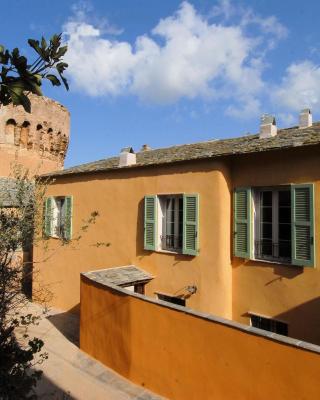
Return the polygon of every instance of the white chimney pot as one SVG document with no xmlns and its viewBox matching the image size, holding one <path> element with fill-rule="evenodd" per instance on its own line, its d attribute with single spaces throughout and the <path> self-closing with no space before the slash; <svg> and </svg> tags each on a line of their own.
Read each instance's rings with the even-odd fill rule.
<svg viewBox="0 0 320 400">
<path fill-rule="evenodd" d="M 136 164 L 136 155 L 131 147 L 130 148 L 126 148 L 122 149 L 120 154 L 119 161 L 119 167 L 123 167 L 130 166 Z"/>
<path fill-rule="evenodd" d="M 275 117 L 271 115 L 265 114 L 263 114 L 261 118 L 260 130 L 260 134 L 259 135 L 260 139 L 269 138 L 273 137 L 277 135 L 277 129 Z"/>
<path fill-rule="evenodd" d="M 306 128 L 312 126 L 312 115 L 311 110 L 307 108 L 302 110 L 299 115 L 299 128 L 301 129 Z"/>
</svg>

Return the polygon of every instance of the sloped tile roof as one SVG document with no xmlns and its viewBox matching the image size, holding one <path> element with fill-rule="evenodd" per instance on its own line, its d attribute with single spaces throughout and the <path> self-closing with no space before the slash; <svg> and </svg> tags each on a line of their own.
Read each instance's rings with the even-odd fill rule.
<svg viewBox="0 0 320 400">
<path fill-rule="evenodd" d="M 153 277 L 153 276 L 137 267 L 133 265 L 126 266 L 118 267 L 104 269 L 95 271 L 90 271 L 82 274 L 92 280 L 100 283 L 105 284 L 111 283 L 120 286 L 129 286 L 140 283 L 150 281 Z"/>
<path fill-rule="evenodd" d="M 139 152 L 137 154 L 137 164 L 126 167 L 119 167 L 119 157 L 113 157 L 85 164 L 83 164 L 45 175 L 43 176 L 60 176 L 72 174 L 87 173 L 102 171 L 116 170 L 120 168 L 134 168 L 153 165 L 167 164 L 182 161 L 216 158 L 222 156 L 254 153 L 320 144 L 320 121 L 308 128 L 300 129 L 296 127 L 278 130 L 278 134 L 274 137 L 270 138 L 260 139 L 258 134 L 239 137 L 235 138 L 209 141 L 175 146 Z"/>
</svg>

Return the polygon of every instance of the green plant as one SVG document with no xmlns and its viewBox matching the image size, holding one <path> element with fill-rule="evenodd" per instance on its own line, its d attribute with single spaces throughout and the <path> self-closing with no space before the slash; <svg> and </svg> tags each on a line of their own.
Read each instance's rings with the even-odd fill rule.
<svg viewBox="0 0 320 400">
<path fill-rule="evenodd" d="M 65 70 L 69 65 L 62 60 L 67 50 L 67 46 L 62 44 L 61 34 L 54 34 L 48 42 L 42 37 L 41 41 L 29 39 L 28 43 L 37 54 L 37 58 L 30 64 L 26 57 L 20 54 L 19 48 L 14 48 L 11 52 L 0 44 L 0 105 L 7 105 L 11 103 L 15 105 L 22 105 L 27 112 L 31 112 L 31 104 L 27 94 L 31 92 L 42 97 L 41 85 L 43 80 L 49 80 L 53 86 L 60 86 L 62 82 L 67 90 L 69 89 L 67 81 L 63 75 Z"/>
</svg>

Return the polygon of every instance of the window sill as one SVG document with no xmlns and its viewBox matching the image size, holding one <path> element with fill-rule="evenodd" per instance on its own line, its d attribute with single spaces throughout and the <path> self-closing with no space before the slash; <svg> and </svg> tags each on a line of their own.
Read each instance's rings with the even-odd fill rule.
<svg viewBox="0 0 320 400">
<path fill-rule="evenodd" d="M 65 241 L 67 240 L 62 237 L 53 235 L 47 235 L 46 237 L 49 239 L 54 239 L 64 241 Z"/>
<path fill-rule="evenodd" d="M 251 261 L 264 262 L 262 263 L 272 264 L 288 266 L 298 266 L 291 263 L 292 262 L 277 260 L 271 260 L 256 258 L 250 258 Z"/>
<path fill-rule="evenodd" d="M 171 254 L 173 255 L 180 254 L 182 255 L 182 253 L 183 255 L 182 250 L 177 250 L 177 251 L 162 249 L 158 249 L 154 251 L 158 253 Z"/>
</svg>

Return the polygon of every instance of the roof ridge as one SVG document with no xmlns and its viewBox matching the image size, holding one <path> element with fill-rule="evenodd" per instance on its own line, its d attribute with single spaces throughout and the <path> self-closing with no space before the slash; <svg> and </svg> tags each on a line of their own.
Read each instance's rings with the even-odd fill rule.
<svg viewBox="0 0 320 400">
<path fill-rule="evenodd" d="M 235 137 L 219 139 L 213 139 L 197 142 L 141 151 L 137 152 L 137 163 L 128 167 L 120 167 L 125 169 L 139 167 L 172 163 L 182 161 L 187 161 L 231 155 L 254 153 L 265 151 L 278 150 L 284 148 L 297 147 L 320 144 L 320 122 L 316 122 L 310 127 L 304 128 L 294 127 L 279 129 L 276 136 L 269 138 L 260 139 L 258 134 L 252 134 Z M 120 156 L 112 156 L 112 157 L 81 164 L 59 171 L 43 175 L 44 176 L 54 176 L 100 171 L 120 169 L 117 161 Z"/>
</svg>

